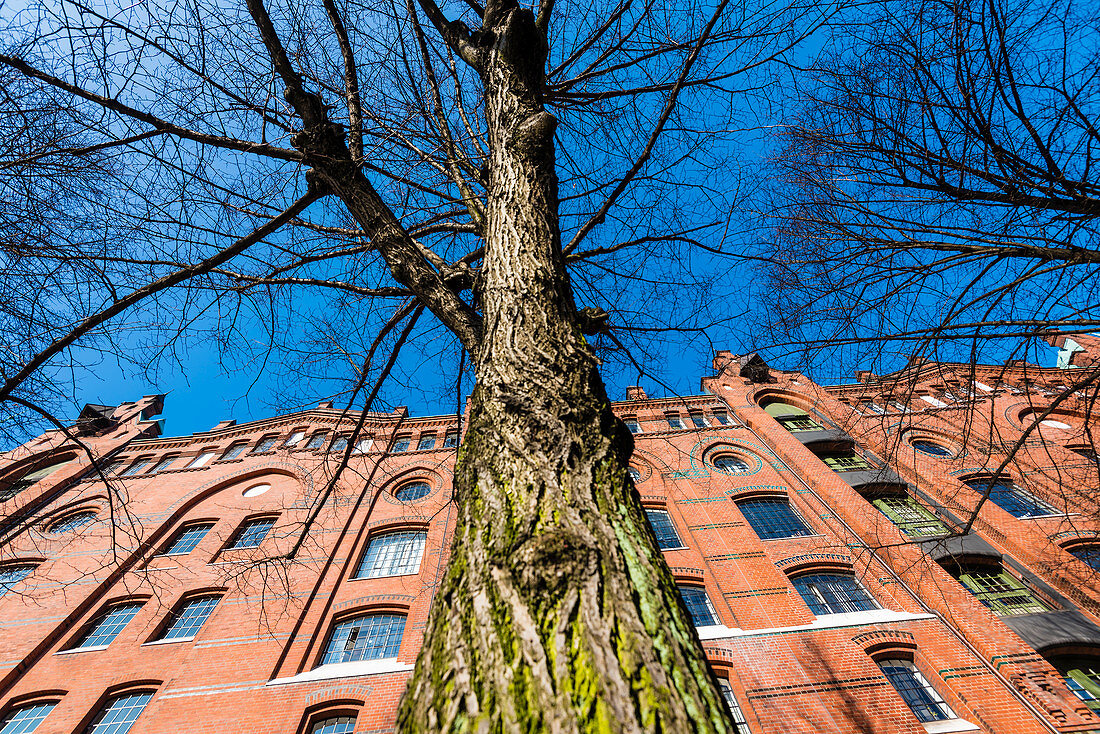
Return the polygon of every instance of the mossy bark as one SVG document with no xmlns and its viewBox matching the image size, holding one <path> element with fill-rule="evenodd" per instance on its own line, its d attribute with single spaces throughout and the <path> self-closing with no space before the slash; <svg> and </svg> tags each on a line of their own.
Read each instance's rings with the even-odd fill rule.
<svg viewBox="0 0 1100 734">
<path fill-rule="evenodd" d="M 397 719 L 400 732 L 723 732 L 732 730 L 695 634 L 626 471 L 633 439 L 612 413 L 594 357 L 581 332 L 561 253 L 554 153 L 554 120 L 540 101 L 546 39 L 529 12 L 510 2 L 488 6 L 480 34 L 491 158 L 485 258 L 477 295 L 485 324 L 478 349 L 468 431 L 458 457 L 454 487 L 459 510 L 451 559 L 433 604 L 424 644 Z"/>
</svg>

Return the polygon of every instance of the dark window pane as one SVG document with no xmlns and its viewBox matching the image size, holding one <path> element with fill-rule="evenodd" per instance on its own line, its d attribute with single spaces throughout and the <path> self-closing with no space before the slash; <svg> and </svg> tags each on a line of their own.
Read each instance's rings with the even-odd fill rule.
<svg viewBox="0 0 1100 734">
<path fill-rule="evenodd" d="M 329 664 L 388 658 L 397 656 L 404 629 L 406 617 L 397 615 L 371 615 L 355 618 L 342 622 L 334 628 L 321 664 Z"/>
<path fill-rule="evenodd" d="M 838 574 L 813 574 L 792 579 L 792 584 L 815 615 L 824 615 L 873 610 L 879 607 L 869 595 L 858 583 L 853 576 Z"/>
<path fill-rule="evenodd" d="M 658 546 L 662 549 L 682 548 L 683 546 L 667 511 L 663 510 L 646 508 L 645 513 L 658 541 Z"/>
<path fill-rule="evenodd" d="M 955 718 L 954 714 L 931 685 L 909 661 L 901 660 L 884 660 L 879 662 L 880 668 L 919 721 L 924 722 L 941 721 Z"/>
<path fill-rule="evenodd" d="M 190 553 L 198 544 L 213 526 L 212 524 L 201 524 L 187 527 L 182 530 L 173 542 L 171 546 L 164 551 L 163 555 L 180 555 Z"/>
<path fill-rule="evenodd" d="M 1036 498 L 1022 489 L 1004 480 L 995 480 L 992 489 L 989 494 L 989 500 L 999 507 L 1015 517 L 1023 519 L 1057 514 L 1057 510 L 1050 505 Z M 974 479 L 964 482 L 976 492 L 984 494 L 989 486 L 990 479 Z"/>
<path fill-rule="evenodd" d="M 194 637 L 213 611 L 221 597 L 202 597 L 188 601 L 174 613 L 170 624 L 161 637 L 166 640 Z"/>
<path fill-rule="evenodd" d="M 778 498 L 747 499 L 737 503 L 749 524 L 761 539 L 769 539 L 811 535 L 811 531 L 790 506 L 786 499 Z"/>
<path fill-rule="evenodd" d="M 237 535 L 233 542 L 229 547 L 231 549 L 250 548 L 259 546 L 275 523 L 275 518 L 266 518 L 251 521 L 244 525 Z"/>
<path fill-rule="evenodd" d="M 75 648 L 81 648 L 108 646 L 143 606 L 139 603 L 117 605 L 106 612 L 88 631 Z"/>
<path fill-rule="evenodd" d="M 720 624 L 704 589 L 698 587 L 684 586 L 679 586 L 678 589 L 695 626 L 697 627 L 715 625 Z"/>
</svg>

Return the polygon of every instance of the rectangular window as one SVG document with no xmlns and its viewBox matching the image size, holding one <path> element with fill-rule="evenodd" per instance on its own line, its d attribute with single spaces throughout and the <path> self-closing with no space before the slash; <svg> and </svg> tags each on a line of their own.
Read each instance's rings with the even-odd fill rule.
<svg viewBox="0 0 1100 734">
<path fill-rule="evenodd" d="M 636 419 L 630 418 L 626 418 L 624 422 L 629 431 L 633 434 L 641 433 L 641 428 L 639 423 Z"/>
<path fill-rule="evenodd" d="M 695 427 L 700 428 L 708 427 L 709 425 L 705 417 L 701 414 L 693 413 L 689 415 L 692 422 Z"/>
<path fill-rule="evenodd" d="M 989 489 L 989 500 L 1002 509 L 1017 518 L 1023 519 L 1060 514 L 1053 506 L 1036 498 L 1026 491 L 1003 479 L 993 480 L 992 490 L 989 487 L 991 480 L 987 478 L 965 480 L 966 485 L 976 492 L 983 494 Z"/>
<path fill-rule="evenodd" d="M 252 453 L 265 453 L 273 450 L 278 440 L 278 435 L 269 435 L 261 438 L 252 451 Z"/>
<path fill-rule="evenodd" d="M 457 432 L 451 431 L 445 434 L 444 440 L 442 446 L 444 448 L 453 448 L 458 446 L 458 436 Z"/>
<path fill-rule="evenodd" d="M 781 426 L 789 432 L 800 432 L 819 431 L 824 427 L 805 414 L 800 416 L 782 417 L 777 419 Z"/>
<path fill-rule="evenodd" d="M 669 549 L 675 549 L 684 547 L 666 510 L 650 508 L 645 508 L 645 513 L 658 541 L 658 545 L 662 550 Z"/>
<path fill-rule="evenodd" d="M 737 506 L 752 528 L 762 540 L 812 535 L 811 531 L 785 498 L 767 498 L 749 499 L 738 502 Z"/>
<path fill-rule="evenodd" d="M 674 430 L 686 428 L 680 416 L 675 414 L 669 414 L 666 416 L 669 428 Z"/>
<path fill-rule="evenodd" d="M 887 412 L 884 408 L 873 401 L 860 401 L 861 412 L 865 414 L 872 414 L 883 415 Z"/>
<path fill-rule="evenodd" d="M 302 442 L 305 436 L 305 431 L 299 430 L 293 432 L 283 445 L 285 447 L 295 447 Z"/>
<path fill-rule="evenodd" d="M 369 437 L 361 437 L 356 442 L 351 455 L 361 455 L 367 453 L 373 445 L 373 439 Z"/>
<path fill-rule="evenodd" d="M 205 451 L 196 457 L 188 464 L 187 468 L 197 468 L 205 466 L 215 457 L 215 451 Z"/>
<path fill-rule="evenodd" d="M 122 473 L 121 476 L 132 476 L 141 472 L 151 461 L 151 457 L 139 457 L 132 462 Z"/>
<path fill-rule="evenodd" d="M 930 404 L 931 406 L 939 408 L 947 407 L 947 403 L 936 398 L 932 396 L 922 395 L 920 399 Z"/>
<path fill-rule="evenodd" d="M 111 643 L 142 607 L 142 603 L 134 603 L 114 606 L 98 619 L 74 648 L 105 647 Z"/>
<path fill-rule="evenodd" d="M 241 527 L 232 543 L 226 549 L 238 549 L 258 547 L 276 522 L 276 518 L 263 518 L 250 521 Z"/>
<path fill-rule="evenodd" d="M 944 535 L 950 532 L 945 523 L 911 497 L 903 496 L 887 496 L 873 500 L 873 504 L 878 509 L 905 534 L 911 537 L 922 537 Z"/>
<path fill-rule="evenodd" d="M 700 587 L 690 586 L 678 586 L 678 589 L 695 627 L 711 626 L 720 624 L 718 617 L 704 589 Z"/>
<path fill-rule="evenodd" d="M 241 442 L 230 445 L 220 458 L 221 461 L 226 461 L 238 458 L 244 451 L 247 445 L 247 442 Z"/>
<path fill-rule="evenodd" d="M 372 538 L 354 578 L 374 578 L 414 574 L 418 572 L 426 539 L 426 531 L 403 531 L 388 533 Z"/>
<path fill-rule="evenodd" d="M 923 723 L 955 719 L 955 715 L 931 685 L 910 661 L 898 659 L 878 661 L 878 665 L 889 681 L 919 721 Z"/>
<path fill-rule="evenodd" d="M 859 471 L 867 471 L 874 468 L 863 457 L 853 453 L 828 456 L 823 456 L 822 461 L 836 472 Z"/>
<path fill-rule="evenodd" d="M 958 577 L 959 581 L 983 604 L 999 616 L 1010 616 L 1051 611 L 1050 607 L 1038 599 L 1018 579 L 998 568 L 992 567 L 983 569 L 977 569 L 961 573 Z"/>
<path fill-rule="evenodd" d="M 798 577 L 792 580 L 792 584 L 813 613 L 817 616 L 875 610 L 879 608 L 877 604 L 856 580 L 853 576 L 833 573 L 819 573 Z"/>
<path fill-rule="evenodd" d="M 327 439 L 327 432 L 321 431 L 313 434 L 306 446 L 306 448 L 315 450 L 322 447 Z"/>
<path fill-rule="evenodd" d="M 394 442 L 392 448 L 391 453 L 399 453 L 408 451 L 411 440 L 409 437 L 398 437 Z"/>
<path fill-rule="evenodd" d="M 892 401 L 891 404 L 894 408 L 903 413 L 908 412 L 908 406 L 898 401 Z"/>
<path fill-rule="evenodd" d="M 429 450 L 435 448 L 436 440 L 436 435 L 425 435 L 420 438 L 417 448 L 417 450 Z"/>
<path fill-rule="evenodd" d="M 180 640 L 193 638 L 198 632 L 212 613 L 220 600 L 219 596 L 207 596 L 189 600 L 172 614 L 169 625 L 159 639 L 168 640 L 173 639 Z"/>
<path fill-rule="evenodd" d="M 171 466 L 179 457 L 178 455 L 174 454 L 163 457 L 152 469 L 151 473 L 159 472 L 165 470 Z"/>
<path fill-rule="evenodd" d="M 190 553 L 201 541 L 213 526 L 211 523 L 204 523 L 185 527 L 181 530 L 172 543 L 161 555 L 181 555 Z"/>
<path fill-rule="evenodd" d="M 730 420 L 727 412 L 723 411 L 716 410 L 712 412 L 717 424 L 725 426 L 730 425 Z"/>
<path fill-rule="evenodd" d="M 719 688 L 720 692 L 730 714 L 734 724 L 734 734 L 751 734 L 749 727 L 734 695 L 731 684 L 724 678 L 718 678 Z"/>
<path fill-rule="evenodd" d="M 347 449 L 348 443 L 348 437 L 343 435 L 337 435 L 335 438 L 329 448 L 329 453 L 342 453 Z"/>
</svg>

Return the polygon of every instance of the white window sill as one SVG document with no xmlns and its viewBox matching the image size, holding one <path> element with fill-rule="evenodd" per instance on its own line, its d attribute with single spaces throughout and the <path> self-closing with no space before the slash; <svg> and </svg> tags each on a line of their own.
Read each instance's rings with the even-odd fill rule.
<svg viewBox="0 0 1100 734">
<path fill-rule="evenodd" d="M 187 637 L 178 637 L 167 639 L 161 639 L 150 641 L 145 643 L 141 646 L 153 646 L 170 644 L 184 642 L 193 641 L 196 636 L 191 636 Z"/>
<path fill-rule="evenodd" d="M 323 665 L 308 671 L 289 677 L 271 680 L 266 685 L 271 686 L 350 677 L 356 677 L 410 671 L 415 667 L 411 664 L 397 662 L 397 658 L 383 658 L 385 659 Z"/>
<path fill-rule="evenodd" d="M 822 629 L 859 626 L 874 624 L 930 619 L 936 618 L 931 614 L 917 614 L 886 609 L 878 609 L 873 611 L 827 615 L 816 618 L 812 624 L 773 628 L 752 629 L 730 628 L 720 625 L 697 627 L 696 631 L 701 640 L 721 639 L 787 632 L 808 631 Z"/>
<path fill-rule="evenodd" d="M 419 569 L 415 571 L 392 574 L 386 574 L 374 576 L 358 576 L 351 579 L 351 581 L 380 579 L 383 578 L 395 578 L 404 576 L 417 575 L 419 574 Z"/>
<path fill-rule="evenodd" d="M 100 651 L 108 649 L 108 645 L 100 645 L 98 646 L 94 646 L 74 648 L 67 649 L 56 652 L 55 655 L 67 655 L 88 652 Z"/>
<path fill-rule="evenodd" d="M 923 726 L 927 734 L 946 734 L 952 732 L 975 731 L 981 727 L 963 719 L 953 719 L 948 720 L 923 723 Z"/>
</svg>

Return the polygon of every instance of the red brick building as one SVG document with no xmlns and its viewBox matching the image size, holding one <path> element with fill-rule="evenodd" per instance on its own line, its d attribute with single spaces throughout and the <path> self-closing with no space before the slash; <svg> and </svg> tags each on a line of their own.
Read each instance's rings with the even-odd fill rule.
<svg viewBox="0 0 1100 734">
<path fill-rule="evenodd" d="M 635 434 L 634 472 L 639 493 L 717 675 L 745 731 L 759 733 L 1100 732 L 1100 524 L 1096 518 L 1100 468 L 1092 447 L 1088 384 L 1097 338 L 1055 339 L 1063 369 L 1017 363 L 987 367 L 914 361 L 892 376 L 858 373 L 855 385 L 818 386 L 803 375 L 771 368 L 758 358 L 719 353 L 698 397 L 650 399 L 635 387 L 615 409 Z M 8 453 L 0 470 L 0 593 L 0 733 L 272 732 L 338 734 L 391 731 L 398 699 L 414 662 L 455 519 L 449 488 L 458 439 L 458 416 L 409 417 L 406 412 L 350 414 L 326 405 L 239 426 L 228 420 L 191 437 L 162 437 L 159 395 L 118 406 L 86 406 L 68 438 L 54 430 Z M 89 454 L 108 467 L 103 474 L 90 469 Z M 361 424 L 363 439 L 348 447 L 347 438 Z M 334 469 L 346 455 L 348 468 L 333 482 Z"/>
</svg>

